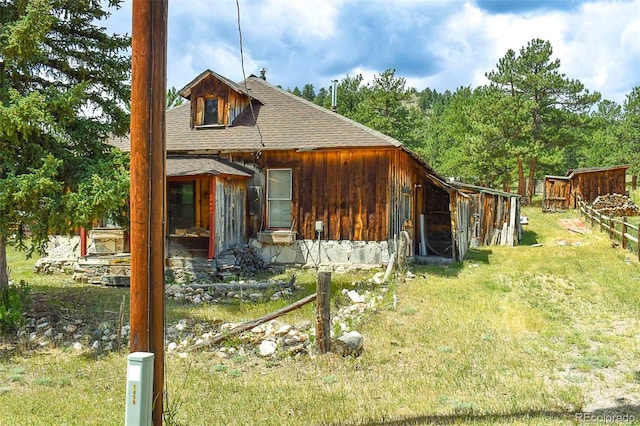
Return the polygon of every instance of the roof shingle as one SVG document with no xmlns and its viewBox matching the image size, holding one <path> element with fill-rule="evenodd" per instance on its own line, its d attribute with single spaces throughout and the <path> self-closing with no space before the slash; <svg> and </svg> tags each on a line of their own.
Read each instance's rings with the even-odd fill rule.
<svg viewBox="0 0 640 426">
<path fill-rule="evenodd" d="M 175 152 L 184 153 L 191 151 L 208 152 L 250 152 L 272 150 L 313 150 L 320 149 L 401 147 L 402 143 L 390 137 L 272 85 L 259 77 L 251 76 L 246 81 L 250 96 L 260 101 L 253 103 L 253 108 L 246 108 L 234 121 L 231 126 L 220 128 L 190 129 L 190 104 L 185 104 L 166 111 L 166 145 L 167 153 Z M 110 139 L 110 144 L 129 151 L 129 138 Z M 246 86 L 237 83 L 233 88 Z"/>
</svg>

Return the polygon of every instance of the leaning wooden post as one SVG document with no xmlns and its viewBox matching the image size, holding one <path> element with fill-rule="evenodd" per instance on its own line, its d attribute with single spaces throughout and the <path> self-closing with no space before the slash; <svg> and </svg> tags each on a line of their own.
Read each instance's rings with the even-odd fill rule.
<svg viewBox="0 0 640 426">
<path fill-rule="evenodd" d="M 330 320 L 330 297 L 331 273 L 322 271 L 318 273 L 316 300 L 316 339 L 318 347 L 320 353 L 327 353 L 331 347 Z"/>
<path fill-rule="evenodd" d="M 626 231 L 627 233 L 627 221 L 626 223 L 627 218 L 625 215 L 622 219 L 621 236 L 621 240 L 622 248 L 625 249 L 627 248 Z"/>
</svg>

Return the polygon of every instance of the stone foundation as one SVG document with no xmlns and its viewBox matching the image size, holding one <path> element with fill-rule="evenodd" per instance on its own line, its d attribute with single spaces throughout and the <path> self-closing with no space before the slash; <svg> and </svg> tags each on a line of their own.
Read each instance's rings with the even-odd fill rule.
<svg viewBox="0 0 640 426">
<path fill-rule="evenodd" d="M 386 241 L 381 242 L 371 241 L 351 241 L 343 240 L 339 241 L 297 240 L 290 244 L 266 244 L 252 238 L 250 244 L 264 261 L 272 264 L 299 265 L 306 267 L 313 267 L 330 265 L 340 267 L 378 267 L 389 262 L 391 249 Z"/>
</svg>

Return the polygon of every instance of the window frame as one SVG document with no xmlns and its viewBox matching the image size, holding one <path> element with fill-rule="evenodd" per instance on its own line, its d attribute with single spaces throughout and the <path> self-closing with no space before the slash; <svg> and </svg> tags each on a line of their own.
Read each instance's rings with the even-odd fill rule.
<svg viewBox="0 0 640 426">
<path fill-rule="evenodd" d="M 221 98 L 215 95 L 199 96 L 196 101 L 196 111 L 195 128 L 207 128 L 224 127 L 224 117 L 221 112 L 224 105 Z M 217 101 L 217 115 L 215 123 L 205 123 L 205 106 L 208 101 Z"/>
<path fill-rule="evenodd" d="M 196 212 L 196 189 L 195 180 L 171 180 L 167 182 L 167 207 L 168 211 L 167 224 L 170 236 L 174 234 L 176 229 L 184 229 L 186 225 L 184 222 L 185 217 L 182 213 L 185 208 L 190 208 L 190 226 L 186 227 L 187 229 L 195 226 Z M 192 203 L 185 203 L 183 199 L 183 187 L 191 186 L 192 199 Z M 172 188 L 180 189 L 176 192 L 172 192 Z M 177 225 L 175 221 L 179 222 Z"/>
<path fill-rule="evenodd" d="M 403 220 L 412 220 L 412 194 L 410 191 L 403 188 L 402 195 L 401 199 L 402 205 Z"/>
<path fill-rule="evenodd" d="M 266 194 L 265 198 L 267 204 L 266 208 L 267 220 L 267 229 L 290 229 L 293 223 L 292 212 L 293 214 L 293 168 L 272 168 L 266 170 Z M 288 198 L 278 197 L 272 197 L 270 194 L 270 178 L 269 176 L 272 171 L 288 171 L 289 179 L 289 186 L 288 190 L 289 194 Z M 271 201 L 289 201 L 290 210 L 289 225 L 285 227 L 283 226 L 272 226 L 271 221 Z"/>
</svg>

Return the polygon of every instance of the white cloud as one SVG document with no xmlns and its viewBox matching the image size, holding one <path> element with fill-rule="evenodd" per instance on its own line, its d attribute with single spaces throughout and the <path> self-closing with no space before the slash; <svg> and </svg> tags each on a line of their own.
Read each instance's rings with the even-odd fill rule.
<svg viewBox="0 0 640 426">
<path fill-rule="evenodd" d="M 421 90 L 426 87 L 453 91 L 462 86 L 486 84 L 485 73 L 492 70 L 509 49 L 517 51 L 534 38 L 549 40 L 565 74 L 584 83 L 588 89 L 601 91 L 605 97 L 621 102 L 632 87 L 640 85 L 640 0 L 594 0 L 568 9 L 547 1 L 545 7 L 522 12 L 493 13 L 476 5 L 475 0 L 459 1 L 388 0 L 384 2 L 357 0 L 314 0 L 289 2 L 280 0 L 240 0 L 240 6 L 246 74 L 257 73 L 260 67 L 267 68 L 269 81 L 290 88 L 310 83 L 317 88 L 329 86 L 331 79 L 361 73 L 367 81 L 387 68 L 396 68 L 398 76 L 407 78 L 407 85 Z M 169 43 L 168 72 L 169 86 L 182 86 L 208 67 L 234 80 L 242 79 L 235 0 L 171 0 L 169 6 Z M 131 4 L 128 0 L 121 11 L 115 13 L 109 29 L 130 33 Z"/>
</svg>

